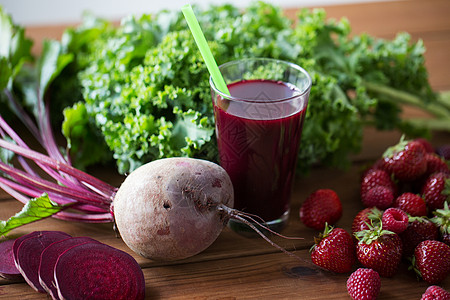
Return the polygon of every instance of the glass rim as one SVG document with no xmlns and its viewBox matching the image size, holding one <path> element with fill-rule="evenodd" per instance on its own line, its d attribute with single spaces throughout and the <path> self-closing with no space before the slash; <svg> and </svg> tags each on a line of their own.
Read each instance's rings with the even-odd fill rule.
<svg viewBox="0 0 450 300">
<path fill-rule="evenodd" d="M 223 98 L 228 100 L 244 102 L 255 103 L 269 103 L 285 102 L 296 98 L 301 97 L 308 93 L 312 85 L 312 80 L 309 74 L 305 69 L 294 63 L 282 60 L 270 58 L 256 57 L 254 58 L 244 58 L 230 61 L 220 65 L 219 69 L 242 62 L 249 61 L 268 61 L 274 63 L 278 63 L 287 65 L 292 68 L 295 69 L 304 75 L 306 80 L 306 85 L 304 89 L 300 90 L 300 93 L 289 97 L 273 99 L 266 100 L 250 99 L 239 97 L 235 97 L 227 94 L 219 90 L 215 85 L 211 76 L 210 76 L 209 80 L 210 86 L 213 90 Z M 294 87 L 298 88 L 295 84 Z"/>
</svg>

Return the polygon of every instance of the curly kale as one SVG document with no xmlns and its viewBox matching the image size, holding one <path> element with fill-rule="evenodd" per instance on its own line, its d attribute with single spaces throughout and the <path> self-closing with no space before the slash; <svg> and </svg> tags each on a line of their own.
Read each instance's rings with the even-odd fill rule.
<svg viewBox="0 0 450 300">
<path fill-rule="evenodd" d="M 107 158 L 104 153 L 111 153 L 121 173 L 130 172 L 148 161 L 169 156 L 189 156 L 217 160 L 217 150 L 215 144 L 214 123 L 208 72 L 181 12 L 162 11 L 156 14 L 125 18 L 118 26 L 91 16 L 79 27 L 67 30 L 62 41 L 63 48 L 75 58 L 66 72 L 62 72 L 52 85 L 55 100 L 64 88 L 69 89 L 59 95 L 68 95 L 71 88 L 73 97 L 63 96 L 72 103 L 56 101 L 65 105 L 63 131 L 69 142 L 77 165 L 88 165 Z M 300 10 L 296 20 L 286 19 L 281 8 L 259 1 L 242 10 L 230 5 L 215 6 L 202 10 L 196 7 L 196 14 L 218 64 L 244 57 L 270 57 L 291 61 L 304 67 L 311 75 L 313 81 L 298 161 L 300 171 L 307 171 L 312 165 L 320 163 L 333 166 L 346 166 L 349 162 L 349 154 L 360 151 L 364 125 L 374 125 L 381 129 L 398 128 L 410 134 L 423 133 L 424 123 L 401 119 L 401 104 L 412 104 L 437 113 L 437 122 L 448 123 L 450 107 L 443 107 L 429 85 L 427 71 L 424 65 L 424 44 L 420 41 L 412 43 L 408 34 L 402 33 L 392 40 L 376 39 L 366 34 L 350 36 L 351 26 L 346 19 L 335 21 L 327 19 L 324 9 Z"/>
</svg>

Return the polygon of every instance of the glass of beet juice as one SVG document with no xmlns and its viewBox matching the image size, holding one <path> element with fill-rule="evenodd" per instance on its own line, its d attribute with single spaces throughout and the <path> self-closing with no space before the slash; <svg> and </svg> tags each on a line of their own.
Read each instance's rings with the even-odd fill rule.
<svg viewBox="0 0 450 300">
<path fill-rule="evenodd" d="M 228 173 L 233 183 L 235 198 L 235 208 L 244 212 L 257 215 L 264 220 L 266 227 L 279 232 L 287 223 L 290 204 L 290 200 L 302 130 L 311 86 L 311 78 L 303 68 L 285 61 L 263 58 L 250 58 L 225 63 L 219 67 L 231 95 L 217 89 L 212 80 L 210 80 L 220 164 Z M 232 220 L 228 225 L 235 231 L 244 234 L 251 231 L 245 224 Z"/>
</svg>

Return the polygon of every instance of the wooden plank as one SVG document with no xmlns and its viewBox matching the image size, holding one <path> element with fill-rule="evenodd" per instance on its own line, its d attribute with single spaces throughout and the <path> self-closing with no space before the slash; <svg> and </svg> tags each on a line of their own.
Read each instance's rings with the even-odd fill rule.
<svg viewBox="0 0 450 300">
<path fill-rule="evenodd" d="M 310 264 L 296 261 L 282 254 L 268 254 L 263 256 L 253 257 L 243 257 L 206 263 L 198 263 L 186 265 L 180 265 L 175 268 L 154 268 L 145 270 L 146 280 L 150 289 L 150 298 L 169 299 L 303 299 L 349 299 L 346 289 L 347 274 L 318 273 Z M 407 265 L 402 265 L 396 275 L 392 278 L 382 278 L 382 287 L 379 299 L 419 299 L 428 285 L 424 282 L 417 282 L 413 273 L 407 271 Z M 302 250 L 298 255 L 305 260 L 309 260 L 309 254 L 307 250 Z M 450 281 L 448 277 L 441 285 L 448 289 L 450 285 Z"/>
<path fill-rule="evenodd" d="M 309 263 L 309 254 L 307 249 L 295 253 L 304 261 L 297 260 L 280 253 L 275 253 L 258 256 L 246 256 L 213 261 L 146 268 L 143 270 L 146 282 L 146 294 L 148 299 L 349 299 L 346 288 L 346 281 L 349 274 L 336 274 L 318 271 L 314 266 Z M 378 299 L 420 299 L 421 294 L 426 290 L 428 284 L 422 281 L 417 281 L 414 274 L 407 270 L 407 265 L 403 262 L 398 273 L 392 278 L 382 278 L 382 288 Z M 24 283 L 0 286 L 0 299 L 14 299 L 18 298 L 31 299 L 46 299 L 45 295 L 37 293 Z M 450 289 L 450 277 L 440 284 L 446 289 Z"/>
<path fill-rule="evenodd" d="M 425 57 L 425 65 L 428 71 L 429 75 L 429 81 L 433 89 L 440 91 L 445 91 L 450 90 L 450 34 L 448 34 L 446 39 L 430 39 L 424 38 L 424 44 L 426 48 Z"/>
<path fill-rule="evenodd" d="M 346 16 L 349 20 L 354 34 L 359 34 L 365 32 L 383 38 L 392 38 L 399 32 L 408 32 L 416 36 L 433 36 L 437 37 L 441 35 L 448 37 L 450 33 L 450 18 L 447 17 L 450 12 L 450 2 L 446 0 L 434 0 L 425 2 L 420 0 L 408 0 L 404 1 L 373 2 L 367 3 L 329 6 L 325 6 L 328 17 L 338 19 Z"/>
</svg>

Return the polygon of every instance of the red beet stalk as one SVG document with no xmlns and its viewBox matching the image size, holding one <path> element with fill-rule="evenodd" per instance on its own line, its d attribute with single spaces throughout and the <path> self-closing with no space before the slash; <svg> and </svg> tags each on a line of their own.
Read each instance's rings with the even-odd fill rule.
<svg viewBox="0 0 450 300">
<path fill-rule="evenodd" d="M 117 188 L 110 185 L 90 175 L 71 166 L 69 155 L 64 156 L 60 151 L 56 143 L 51 129 L 48 111 L 49 107 L 41 101 L 38 110 L 39 116 L 37 125 L 33 122 L 31 117 L 22 109 L 10 92 L 5 90 L 8 100 L 15 109 L 17 114 L 48 154 L 43 154 L 31 149 L 7 123 L 0 115 L 0 147 L 13 152 L 17 155 L 19 166 L 14 166 L 0 161 L 0 187 L 20 202 L 25 203 L 31 198 L 35 198 L 47 193 L 52 201 L 72 209 L 71 212 L 64 210 L 57 213 L 54 217 L 66 220 L 86 222 L 113 222 L 113 217 L 111 211 L 111 205 Z M 36 166 L 46 173 L 45 177 L 36 171 Z M 30 160 L 34 162 L 35 166 L 31 164 Z"/>
</svg>

